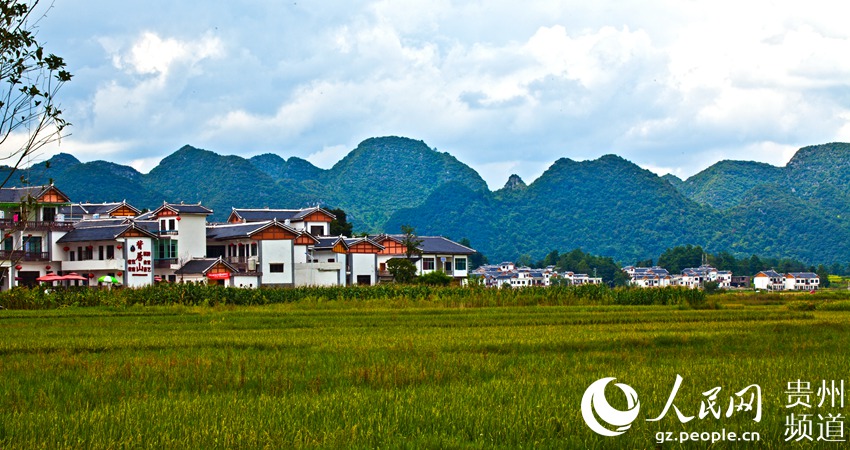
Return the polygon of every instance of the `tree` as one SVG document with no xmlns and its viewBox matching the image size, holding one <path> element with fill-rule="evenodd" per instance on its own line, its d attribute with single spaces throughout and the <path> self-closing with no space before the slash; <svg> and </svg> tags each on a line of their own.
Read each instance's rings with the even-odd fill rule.
<svg viewBox="0 0 850 450">
<path fill-rule="evenodd" d="M 686 245 L 688 246 L 678 246 L 673 248 L 669 248 L 658 258 L 658 266 L 665 268 L 671 273 L 680 273 L 684 268 L 697 267 L 701 265 L 704 252 L 700 246 Z"/>
<path fill-rule="evenodd" d="M 61 116 L 62 112 L 56 100 L 57 91 L 73 76 L 65 70 L 66 64 L 62 58 L 52 54 L 47 54 L 36 38 L 39 17 L 33 18 L 40 0 L 0 0 L 0 160 L 9 161 L 10 170 L 0 183 L 0 188 L 6 184 L 23 162 L 46 145 L 59 140 L 68 124 Z"/>
<path fill-rule="evenodd" d="M 347 222 L 347 216 L 344 210 L 338 208 L 329 210 L 329 212 L 335 216 L 335 219 L 330 222 L 329 232 L 331 236 L 353 236 L 353 224 Z"/>
<path fill-rule="evenodd" d="M 423 241 L 417 237 L 414 227 L 407 225 L 402 225 L 401 228 L 403 234 L 402 243 L 405 247 L 405 254 L 408 260 L 414 255 L 418 255 L 422 252 L 419 248 Z"/>
<path fill-rule="evenodd" d="M 483 265 L 488 264 L 488 260 L 486 256 L 481 253 L 477 251 L 469 256 L 469 269 L 473 270 Z M 464 237 L 458 243 L 461 245 L 471 248 L 473 248 L 471 243 L 468 238 Z"/>
<path fill-rule="evenodd" d="M 414 263 L 408 259 L 396 258 L 392 258 L 387 263 L 387 269 L 392 275 L 395 282 L 400 283 L 410 283 L 416 278 L 416 267 Z"/>
</svg>

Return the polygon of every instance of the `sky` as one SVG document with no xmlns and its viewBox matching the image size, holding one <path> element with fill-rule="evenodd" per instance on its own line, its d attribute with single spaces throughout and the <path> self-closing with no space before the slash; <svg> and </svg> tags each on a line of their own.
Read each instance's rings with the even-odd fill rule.
<svg viewBox="0 0 850 450">
<path fill-rule="evenodd" d="M 763 161 L 781 167 L 803 146 L 850 140 L 850 27 L 846 27 L 847 7 L 835 1 L 690 0 L 594 1 L 419 1 L 266 1 L 57 0 L 39 24 L 38 35 L 47 51 L 64 57 L 74 77 L 59 93 L 65 119 L 72 123 L 71 135 L 39 155 L 43 160 L 58 152 L 70 153 L 82 161 L 104 160 L 130 165 L 144 173 L 185 144 L 227 155 L 251 156 L 264 153 L 302 157 L 327 169 L 368 137 L 395 135 L 417 139 L 470 165 L 496 190 L 515 172 L 529 184 L 557 159 L 587 160 L 614 153 L 658 174 L 671 173 L 684 179 L 723 159 Z"/>
</svg>

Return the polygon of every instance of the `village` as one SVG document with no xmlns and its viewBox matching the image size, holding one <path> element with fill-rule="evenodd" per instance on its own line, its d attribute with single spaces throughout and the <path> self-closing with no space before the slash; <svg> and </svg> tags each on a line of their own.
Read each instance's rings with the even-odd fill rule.
<svg viewBox="0 0 850 450">
<path fill-rule="evenodd" d="M 224 223 L 207 221 L 213 211 L 200 204 L 166 203 L 147 213 L 127 203 L 74 203 L 54 185 L 0 189 L 0 224 L 5 232 L 0 258 L 0 289 L 7 290 L 17 286 L 32 286 L 42 282 L 70 285 L 95 285 L 141 287 L 160 282 L 199 282 L 235 287 L 278 287 L 371 285 L 394 280 L 387 267 L 391 259 L 408 258 L 415 266 L 417 275 L 442 271 L 460 285 L 471 280 L 490 288 L 520 288 L 534 286 L 603 284 L 602 278 L 569 271 L 557 271 L 555 265 L 540 269 L 516 266 L 512 261 L 470 269 L 469 258 L 476 250 L 440 236 L 417 236 L 415 255 L 408 254 L 403 235 L 382 234 L 356 237 L 330 235 L 330 224 L 336 216 L 321 207 L 298 209 L 233 209 Z M 750 276 L 738 276 L 705 264 L 673 274 L 660 267 L 623 267 L 631 286 L 646 288 L 677 286 L 701 290 L 708 282 L 721 289 L 746 288 L 774 291 L 819 289 L 819 275 L 807 271 L 781 274 L 769 269 Z"/>
<path fill-rule="evenodd" d="M 672 274 L 667 270 L 659 266 L 647 267 L 626 266 L 621 269 L 628 275 L 628 285 L 643 288 L 654 288 L 679 286 L 694 289 L 705 288 L 706 283 L 714 283 L 717 289 L 730 289 L 734 288 L 776 291 L 808 291 L 817 290 L 820 284 L 819 276 L 811 272 L 797 272 L 781 274 L 771 270 L 761 271 L 753 276 L 733 276 L 731 271 L 718 270 L 708 265 L 702 265 L 698 267 L 683 269 L 680 274 Z M 514 288 L 531 286 L 603 284 L 603 279 L 569 271 L 558 272 L 554 266 L 538 269 L 526 267 L 517 267 L 511 262 L 503 262 L 497 265 L 484 265 L 472 271 L 471 275 L 481 280 L 482 285 L 498 288 Z"/>
<path fill-rule="evenodd" d="M 33 286 L 43 282 L 75 286 L 87 285 L 141 287 L 161 282 L 197 282 L 243 288 L 272 287 L 369 285 L 393 279 L 386 265 L 392 258 L 408 258 L 402 235 L 384 234 L 360 237 L 330 236 L 330 225 L 335 216 L 321 207 L 301 209 L 233 209 L 225 223 L 216 223 L 206 220 L 214 212 L 200 204 L 165 203 L 147 213 L 127 203 L 74 203 L 54 185 L 0 189 L 0 223 L 5 233 L 0 253 L 0 284 L 4 291 L 19 286 Z M 419 274 L 441 271 L 459 283 L 468 277 L 468 257 L 476 251 L 440 236 L 417 236 L 417 252 L 409 258 Z"/>
</svg>

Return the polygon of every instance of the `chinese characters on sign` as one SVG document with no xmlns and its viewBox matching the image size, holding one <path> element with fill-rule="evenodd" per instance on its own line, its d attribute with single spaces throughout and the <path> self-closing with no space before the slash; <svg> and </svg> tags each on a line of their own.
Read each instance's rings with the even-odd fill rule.
<svg viewBox="0 0 850 450">
<path fill-rule="evenodd" d="M 800 441 L 845 442 L 844 416 L 834 410 L 845 406 L 844 393 L 844 380 L 820 380 L 820 383 L 813 386 L 811 382 L 798 379 L 787 383 L 785 394 L 787 399 L 786 408 L 789 412 L 785 421 L 785 441 Z"/>
<path fill-rule="evenodd" d="M 146 276 L 150 274 L 152 270 L 151 259 L 151 251 L 143 249 L 145 242 L 142 240 L 138 240 L 135 244 L 130 246 L 127 262 L 127 272 L 134 276 Z"/>
</svg>

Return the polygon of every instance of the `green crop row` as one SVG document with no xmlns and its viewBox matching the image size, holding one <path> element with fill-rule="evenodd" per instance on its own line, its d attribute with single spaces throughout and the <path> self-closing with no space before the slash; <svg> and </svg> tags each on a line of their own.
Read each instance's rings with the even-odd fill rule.
<svg viewBox="0 0 850 450">
<path fill-rule="evenodd" d="M 372 286 L 316 287 L 246 289 L 194 284 L 162 284 L 138 289 L 42 288 L 16 288 L 0 294 L 0 306 L 11 309 L 44 309 L 73 306 L 189 305 L 257 305 L 300 302 L 315 305 L 329 302 L 355 304 L 366 302 L 400 306 L 410 305 L 464 307 L 549 305 L 677 305 L 691 307 L 705 307 L 707 298 L 703 291 L 678 288 L 644 289 L 632 288 L 609 288 L 603 285 L 533 287 L 521 289 L 486 289 L 479 286 L 465 287 L 448 287 L 392 284 Z"/>
</svg>

